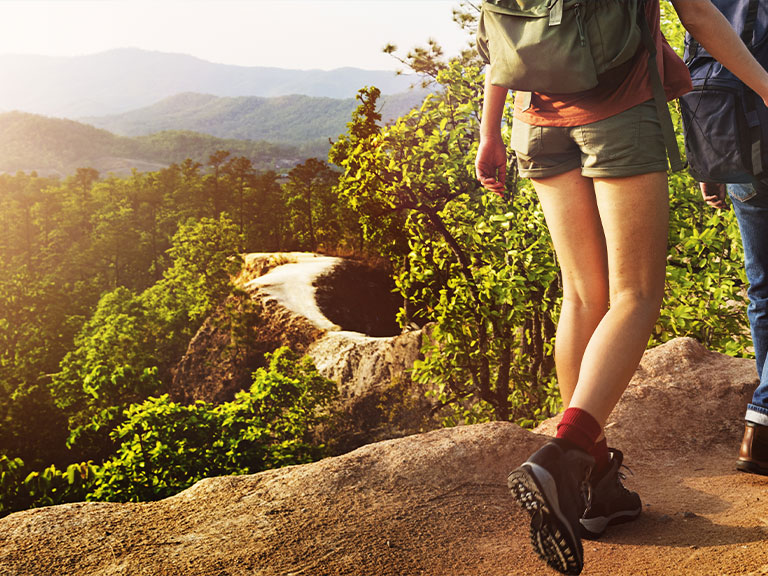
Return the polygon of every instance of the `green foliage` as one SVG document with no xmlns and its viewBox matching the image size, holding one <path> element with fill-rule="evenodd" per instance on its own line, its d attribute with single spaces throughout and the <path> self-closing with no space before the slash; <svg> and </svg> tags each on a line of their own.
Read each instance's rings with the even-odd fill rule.
<svg viewBox="0 0 768 576">
<path fill-rule="evenodd" d="M 660 6 L 661 26 L 662 32 L 669 43 L 682 58 L 683 50 L 685 30 L 669 0 L 660 0 Z"/>
<path fill-rule="evenodd" d="M 420 283 L 423 302 L 433 300 L 424 292 L 436 290 L 440 298 L 430 304 L 432 323 L 422 359 L 416 363 L 413 374 L 416 381 L 436 383 L 434 395 L 439 405 L 453 408 L 445 413 L 445 423 L 451 425 L 498 419 L 508 410 L 505 418 L 529 427 L 557 412 L 559 399 L 554 380 L 552 350 L 556 314 L 559 307 L 559 280 L 546 227 L 531 187 L 521 187 L 512 207 L 491 195 L 481 196 L 480 206 L 456 205 L 464 217 L 474 210 L 465 222 L 455 221 L 452 229 L 471 253 L 474 264 L 471 277 L 456 272 L 456 261 L 445 248 L 433 243 L 422 244 L 419 252 L 411 252 L 411 268 L 399 280 L 399 284 Z M 496 399 L 476 383 L 487 377 Z M 441 287 L 430 281 L 434 273 L 449 280 Z M 506 404 L 497 396 L 506 393 Z"/>
<path fill-rule="evenodd" d="M 751 343 L 748 321 L 745 311 L 747 282 L 738 224 L 732 211 L 717 211 L 706 206 L 703 202 L 697 185 L 688 174 L 681 173 L 670 176 L 671 194 L 671 218 L 665 299 L 660 318 L 654 329 L 651 344 L 661 343 L 678 336 L 694 337 L 710 349 L 736 356 L 745 356 Z"/>
<path fill-rule="evenodd" d="M 19 458 L 12 459 L 0 454 L 0 516 L 19 510 L 30 508 L 85 500 L 88 488 L 94 480 L 95 469 L 90 463 L 71 464 L 64 470 L 59 470 L 54 466 L 50 466 L 41 471 L 27 472 L 23 461 Z"/>
<path fill-rule="evenodd" d="M 74 347 L 62 360 L 60 371 L 53 375 L 51 389 L 58 406 L 69 415 L 70 430 L 76 432 L 70 443 L 81 435 L 75 431 L 81 426 L 92 426 L 91 419 L 111 407 L 118 407 L 141 401 L 158 390 L 172 367 L 180 358 L 188 342 L 207 316 L 233 291 L 231 279 L 241 269 L 241 259 L 235 248 L 240 244 L 236 226 L 224 214 L 217 220 L 205 218 L 199 221 L 190 220 L 178 228 L 168 252 L 171 264 L 164 272 L 161 280 L 139 295 L 121 286 L 101 297 L 95 312 L 75 338 Z"/>
<path fill-rule="evenodd" d="M 241 270 L 242 258 L 238 251 L 242 241 L 236 226 L 227 215 L 222 214 L 218 219 L 204 218 L 198 221 L 191 220 L 181 225 L 173 238 L 171 248 L 167 251 L 172 264 L 163 274 L 163 279 L 148 290 L 144 296 L 149 307 L 169 326 L 192 324 L 196 327 L 231 290 L 231 278 Z"/>
<path fill-rule="evenodd" d="M 265 469 L 314 461 L 324 454 L 324 446 L 314 441 L 314 429 L 327 418 L 330 403 L 337 396 L 336 383 L 320 376 L 309 357 L 301 357 L 287 348 L 280 348 L 268 357 L 269 365 L 254 372 L 251 390 L 239 392 L 234 400 L 215 406 L 201 401 L 187 406 L 170 401 L 167 394 L 127 406 L 120 418 L 110 409 L 93 420 L 112 427 L 110 435 L 116 446 L 113 454 L 101 464 L 86 462 L 70 465 L 62 471 L 51 465 L 42 471 L 29 471 L 21 459 L 0 455 L 0 516 L 16 510 L 82 500 L 138 501 L 160 499 L 174 494 L 207 477 L 222 475 L 254 473 Z"/>
<path fill-rule="evenodd" d="M 73 412 L 83 410 L 87 404 L 94 410 L 100 410 L 109 406 L 139 400 L 156 389 L 157 382 L 145 388 L 132 367 L 151 366 L 157 362 L 151 355 L 153 342 L 146 343 L 147 338 L 152 336 L 142 304 L 137 296 L 125 288 L 117 288 L 102 297 L 94 314 L 75 338 L 75 348 L 62 360 L 61 369 L 53 378 L 51 387 L 60 409 Z"/>
<path fill-rule="evenodd" d="M 339 197 L 334 188 L 339 176 L 326 163 L 316 159 L 309 159 L 295 167 L 288 173 L 288 180 L 284 186 L 286 205 L 290 213 L 290 222 L 296 249 L 314 251 L 327 246 L 335 246 L 339 247 L 347 229 L 348 221 L 345 205 L 339 201 Z"/>
<path fill-rule="evenodd" d="M 171 378 L 171 370 L 206 317 L 233 293 L 231 279 L 239 271 L 242 253 L 285 250 L 299 221 L 292 222 L 285 193 L 276 172 L 261 172 L 250 158 L 213 148 L 205 165 L 189 158 L 160 171 L 102 178 L 94 168 L 78 168 L 67 179 L 42 178 L 35 174 L 0 174 L 0 421 L 0 452 L 21 456 L 28 465 L 41 468 L 48 463 L 65 464 L 73 457 L 99 460 L 114 446 L 104 434 L 106 424 L 93 427 L 91 420 L 104 410 L 143 400 Z M 331 250 L 357 244 L 357 231 L 336 197 L 324 190 L 313 197 L 317 241 Z M 72 144 L 90 139 L 72 123 L 56 124 L 56 130 L 71 131 Z M 9 130 L 12 135 L 23 127 L 25 116 L 3 118 L 17 124 Z M 228 311 L 231 328 L 238 331 L 238 315 L 246 311 Z M 30 418 L 41 423 L 33 431 L 28 428 Z M 83 433 L 66 438 L 84 425 Z"/>
<path fill-rule="evenodd" d="M 126 420 L 112 431 L 112 437 L 119 445 L 115 454 L 97 471 L 89 498 L 100 500 L 154 500 L 173 494 L 204 478 L 218 475 L 251 473 L 270 468 L 311 461 L 322 455 L 322 446 L 312 444 L 311 431 L 323 418 L 323 411 L 336 393 L 335 383 L 320 376 L 308 358 L 302 358 L 283 347 L 270 356 L 269 367 L 255 371 L 252 389 L 238 393 L 234 401 L 215 406 L 202 402 L 187 406 L 171 402 L 166 395 L 128 407 L 125 413 Z"/>
</svg>

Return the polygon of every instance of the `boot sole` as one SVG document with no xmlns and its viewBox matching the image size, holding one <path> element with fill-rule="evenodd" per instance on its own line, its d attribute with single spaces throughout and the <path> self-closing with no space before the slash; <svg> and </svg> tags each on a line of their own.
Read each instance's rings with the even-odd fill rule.
<svg viewBox="0 0 768 576">
<path fill-rule="evenodd" d="M 739 459 L 737 462 L 736 467 L 739 471 L 755 474 L 761 475 L 768 476 L 768 468 L 761 466 L 754 462 L 746 460 Z"/>
<path fill-rule="evenodd" d="M 609 526 L 625 523 L 635 520 L 641 515 L 642 507 L 635 510 L 618 512 L 608 517 L 580 518 L 581 532 L 581 537 L 589 539 L 595 539 L 600 537 Z"/>
<path fill-rule="evenodd" d="M 564 574 L 575 575 L 580 574 L 583 568 L 583 559 L 576 535 L 559 508 L 556 485 L 553 478 L 544 468 L 532 463 L 526 463 L 513 471 L 508 478 L 508 486 L 513 496 L 521 507 L 531 515 L 530 534 L 532 546 L 539 556 L 551 567 Z"/>
</svg>

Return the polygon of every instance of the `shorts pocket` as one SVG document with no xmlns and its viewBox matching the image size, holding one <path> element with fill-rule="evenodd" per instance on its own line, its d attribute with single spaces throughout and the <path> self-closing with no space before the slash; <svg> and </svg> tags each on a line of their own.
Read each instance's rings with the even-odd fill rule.
<svg viewBox="0 0 768 576">
<path fill-rule="evenodd" d="M 510 141 L 510 148 L 515 151 L 519 156 L 532 157 L 536 155 L 541 151 L 542 143 L 542 127 L 530 125 L 518 119 L 513 119 Z"/>
</svg>

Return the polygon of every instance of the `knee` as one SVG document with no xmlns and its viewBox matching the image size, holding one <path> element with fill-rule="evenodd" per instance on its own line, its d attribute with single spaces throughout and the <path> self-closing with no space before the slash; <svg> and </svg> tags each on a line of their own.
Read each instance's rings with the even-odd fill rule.
<svg viewBox="0 0 768 576">
<path fill-rule="evenodd" d="M 563 295 L 563 300 L 562 307 L 570 310 L 582 316 L 586 316 L 600 318 L 608 311 L 609 305 L 609 297 L 608 290 L 597 289 L 577 291 L 565 289 Z"/>
<path fill-rule="evenodd" d="M 662 285 L 658 287 L 652 287 L 644 289 L 637 288 L 633 288 L 611 291 L 610 302 L 611 308 L 624 309 L 627 311 L 650 317 L 655 321 L 658 316 L 663 302 L 664 292 L 664 287 Z"/>
</svg>

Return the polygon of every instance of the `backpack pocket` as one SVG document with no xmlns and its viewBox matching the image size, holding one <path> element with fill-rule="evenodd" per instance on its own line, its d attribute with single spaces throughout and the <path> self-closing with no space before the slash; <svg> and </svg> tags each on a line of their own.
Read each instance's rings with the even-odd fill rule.
<svg viewBox="0 0 768 576">
<path fill-rule="evenodd" d="M 641 43 L 641 34 L 638 24 L 637 0 L 601 0 L 586 2 L 582 0 L 490 0 L 483 3 L 477 34 L 478 50 L 490 67 L 491 83 L 516 90 L 560 94 L 583 92 L 597 86 L 601 75 L 628 61 L 633 57 Z"/>
<path fill-rule="evenodd" d="M 641 30 L 637 18 L 646 16 L 639 11 L 637 0 L 598 0 L 587 3 L 588 11 L 585 18 L 586 30 L 595 67 L 599 76 L 621 66 L 633 58 L 642 42 Z"/>
<path fill-rule="evenodd" d="M 685 150 L 691 173 L 697 180 L 702 182 L 741 183 L 750 181 L 751 165 L 749 143 L 749 129 L 745 120 L 742 91 L 738 87 L 711 86 L 697 87 L 680 98 L 681 112 L 685 137 Z"/>
</svg>

